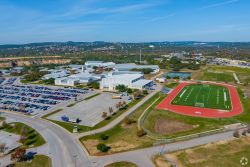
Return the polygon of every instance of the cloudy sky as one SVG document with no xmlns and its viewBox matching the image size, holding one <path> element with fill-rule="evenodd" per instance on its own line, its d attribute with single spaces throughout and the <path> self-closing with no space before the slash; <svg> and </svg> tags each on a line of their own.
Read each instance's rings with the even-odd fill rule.
<svg viewBox="0 0 250 167">
<path fill-rule="evenodd" d="M 97 41 L 130 42 L 159 41 L 181 41 L 188 40 L 211 41 L 250 41 L 250 0 L 0 0 L 0 44 L 40 42 L 53 41 Z"/>
</svg>

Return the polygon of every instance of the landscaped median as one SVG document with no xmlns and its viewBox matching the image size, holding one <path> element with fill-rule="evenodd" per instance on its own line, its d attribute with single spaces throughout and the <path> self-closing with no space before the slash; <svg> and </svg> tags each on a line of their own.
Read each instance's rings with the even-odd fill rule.
<svg viewBox="0 0 250 167">
<path fill-rule="evenodd" d="M 45 144 L 45 141 L 41 135 L 36 131 L 32 128 L 27 125 L 24 124 L 19 122 L 15 122 L 11 123 L 8 123 L 10 124 L 5 123 L 1 126 L 0 130 L 1 130 L 18 135 L 20 135 L 20 141 L 23 145 L 23 146 L 28 148 L 33 147 L 37 147 L 42 145 Z"/>
<path fill-rule="evenodd" d="M 80 139 L 91 155 L 101 155 L 105 154 L 105 151 L 109 153 L 113 153 L 118 152 L 140 148 L 151 146 L 154 141 L 150 138 L 149 138 L 142 132 L 138 130 L 137 120 L 148 106 L 155 101 L 155 99 L 159 98 L 159 99 L 151 108 L 150 106 L 151 109 L 155 107 L 165 96 L 159 93 L 155 95 L 146 102 L 133 113 L 128 117 L 124 119 L 124 121 L 117 125 L 113 128 L 107 131 L 100 134 L 93 135 L 84 137 Z M 106 148 L 108 149 L 103 149 L 103 153 L 101 148 Z"/>
<path fill-rule="evenodd" d="M 43 116 L 42 118 L 46 119 L 50 121 L 59 125 L 67 130 L 72 133 L 75 126 L 77 126 L 78 132 L 79 133 L 81 133 L 97 129 L 102 127 L 108 124 L 114 120 L 127 111 L 141 101 L 144 97 L 142 98 L 133 100 L 133 101 L 127 104 L 126 108 L 122 108 L 108 116 L 108 117 L 99 123 L 94 126 L 95 127 L 90 127 L 77 124 L 73 123 L 58 121 L 50 119 L 48 119 L 48 117 L 61 111 L 63 110 L 61 109 L 55 110 L 55 111 Z M 84 100 L 90 100 L 90 99 L 95 97 L 99 95 L 98 93 L 87 99 Z"/>
<path fill-rule="evenodd" d="M 42 155 L 38 155 L 34 156 L 34 159 L 30 162 L 17 162 L 15 165 L 15 167 L 52 167 L 52 163 L 50 158 L 46 156 Z"/>
<path fill-rule="evenodd" d="M 136 167 L 138 166 L 130 162 L 121 161 L 123 162 L 117 162 L 104 166 L 107 167 Z"/>
</svg>

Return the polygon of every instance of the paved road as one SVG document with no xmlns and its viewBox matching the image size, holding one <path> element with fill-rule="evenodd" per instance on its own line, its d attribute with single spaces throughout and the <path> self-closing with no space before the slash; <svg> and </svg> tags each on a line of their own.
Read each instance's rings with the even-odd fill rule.
<svg viewBox="0 0 250 167">
<path fill-rule="evenodd" d="M 179 142 L 168 144 L 162 146 L 158 146 L 142 149 L 120 153 L 110 155 L 102 157 L 93 157 L 96 163 L 96 166 L 99 166 L 101 164 L 108 164 L 114 162 L 124 161 L 128 161 L 132 162 L 136 164 L 140 167 L 154 167 L 154 165 L 151 160 L 153 156 L 158 154 L 162 151 L 163 152 L 171 152 L 185 149 L 206 144 L 213 142 L 217 142 L 223 140 L 232 139 L 234 131 L 228 131 L 230 132 L 226 132 L 203 137 L 197 138 L 191 140 Z"/>
<path fill-rule="evenodd" d="M 21 122 L 30 126 L 40 133 L 43 136 L 47 143 L 48 147 L 48 154 L 52 159 L 52 163 L 53 167 L 90 167 L 92 166 L 87 154 L 81 147 L 79 142 L 72 137 L 70 133 L 66 132 L 65 130 L 58 126 L 48 121 L 42 120 L 38 118 L 32 118 L 27 116 L 11 113 L 3 113 L 2 116 Z"/>
</svg>

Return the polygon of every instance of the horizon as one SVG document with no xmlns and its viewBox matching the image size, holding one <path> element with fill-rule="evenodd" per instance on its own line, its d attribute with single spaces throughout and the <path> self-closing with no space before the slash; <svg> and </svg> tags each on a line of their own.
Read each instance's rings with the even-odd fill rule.
<svg viewBox="0 0 250 167">
<path fill-rule="evenodd" d="M 250 43 L 250 41 L 236 41 L 238 42 L 230 41 L 192 41 L 194 40 L 182 41 L 181 40 L 179 41 L 150 41 L 142 42 L 144 41 L 140 42 L 131 42 L 127 41 L 129 42 L 109 41 L 96 40 L 94 41 L 44 41 L 44 42 L 42 41 L 26 43 L 11 43 L 1 44 L 0 42 L 0 46 L 9 45 L 26 45 L 44 43 L 67 43 L 71 42 L 76 43 L 92 43 L 97 42 L 114 43 L 133 43 L 137 44 L 148 43 L 162 43 L 167 42 L 172 43 L 185 42 L 189 42 L 206 43 Z"/>
<path fill-rule="evenodd" d="M 111 0 L 104 2 L 100 0 L 77 0 L 73 1 L 67 0 L 58 0 L 54 1 L 44 0 L 39 0 L 35 1 L 29 0 L 24 0 L 21 2 L 17 0 L 7 1 L 9 0 L 2 0 L 0 3 L 0 11 L 5 14 L 0 16 L 0 45 L 18 45 L 34 43 L 54 42 L 83 41 L 91 42 L 100 41 L 104 41 L 116 43 L 128 43 L 167 42 L 191 41 L 200 42 L 250 42 L 250 23 L 248 23 L 250 12 L 248 9 L 250 2 L 246 0 L 195 0 L 191 2 L 184 2 L 180 0 L 140 0 L 136 2 L 129 0 L 125 1 Z"/>
</svg>

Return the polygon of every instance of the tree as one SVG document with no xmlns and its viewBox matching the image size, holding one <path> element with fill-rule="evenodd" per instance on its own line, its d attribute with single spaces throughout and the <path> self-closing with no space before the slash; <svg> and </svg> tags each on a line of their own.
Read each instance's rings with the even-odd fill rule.
<svg viewBox="0 0 250 167">
<path fill-rule="evenodd" d="M 112 114 L 113 112 L 113 108 L 111 107 L 109 107 L 109 113 Z"/>
<path fill-rule="evenodd" d="M 97 145 L 97 149 L 102 152 L 107 152 L 110 148 L 111 147 L 104 145 L 106 144 L 100 143 Z"/>
<path fill-rule="evenodd" d="M 106 119 L 108 115 L 106 114 L 108 113 L 104 112 L 102 114 L 102 118 Z"/>
<path fill-rule="evenodd" d="M 148 94 L 148 91 L 147 90 L 143 90 L 143 94 L 146 95 Z"/>
<path fill-rule="evenodd" d="M 4 129 L 8 127 L 8 125 L 5 120 L 4 122 L 3 120 L 1 128 Z"/>
<path fill-rule="evenodd" d="M 100 84 L 97 82 L 95 81 L 90 83 L 87 85 L 95 89 L 99 89 L 100 88 Z"/>
<path fill-rule="evenodd" d="M 101 140 L 106 140 L 110 137 L 108 135 L 102 134 L 100 136 Z"/>
<path fill-rule="evenodd" d="M 130 125 L 131 124 L 136 123 L 136 121 L 128 117 L 127 116 L 124 120 L 124 122 L 126 125 Z"/>
<path fill-rule="evenodd" d="M 1 143 L 3 144 L 0 144 L 0 153 L 2 153 L 3 154 L 7 148 L 5 143 Z"/>
<path fill-rule="evenodd" d="M 133 91 L 130 87 L 129 89 L 128 87 L 127 92 L 129 94 L 133 93 Z"/>
<path fill-rule="evenodd" d="M 238 130 L 236 130 L 233 134 L 234 137 L 239 138 L 240 136 L 240 134 Z"/>
<path fill-rule="evenodd" d="M 140 137 L 141 137 L 147 134 L 143 129 L 139 129 L 141 130 L 137 130 L 137 136 Z"/>
<path fill-rule="evenodd" d="M 42 81 L 46 84 L 53 85 L 55 83 L 55 79 L 53 78 L 52 78 Z"/>
<path fill-rule="evenodd" d="M 244 130 L 242 133 L 243 136 L 246 136 L 247 134 L 247 130 Z"/>
<path fill-rule="evenodd" d="M 20 148 L 16 149 L 16 151 L 12 154 L 11 155 L 11 159 L 12 161 L 16 161 L 16 162 L 20 161 L 25 158 L 26 149 L 24 148 Z"/>
<path fill-rule="evenodd" d="M 118 108 L 118 109 L 122 107 L 122 102 L 120 100 L 117 104 L 116 102 L 116 108 Z"/>
<path fill-rule="evenodd" d="M 21 132 L 20 137 L 20 142 L 24 144 L 27 138 L 28 130 L 26 126 L 23 126 L 21 129 L 21 130 L 20 134 Z"/>
<path fill-rule="evenodd" d="M 249 134 L 250 132 L 250 126 L 248 126 L 247 131 Z"/>
<path fill-rule="evenodd" d="M 116 88 L 117 91 L 122 92 L 126 92 L 127 88 L 125 85 L 117 85 Z"/>
</svg>

